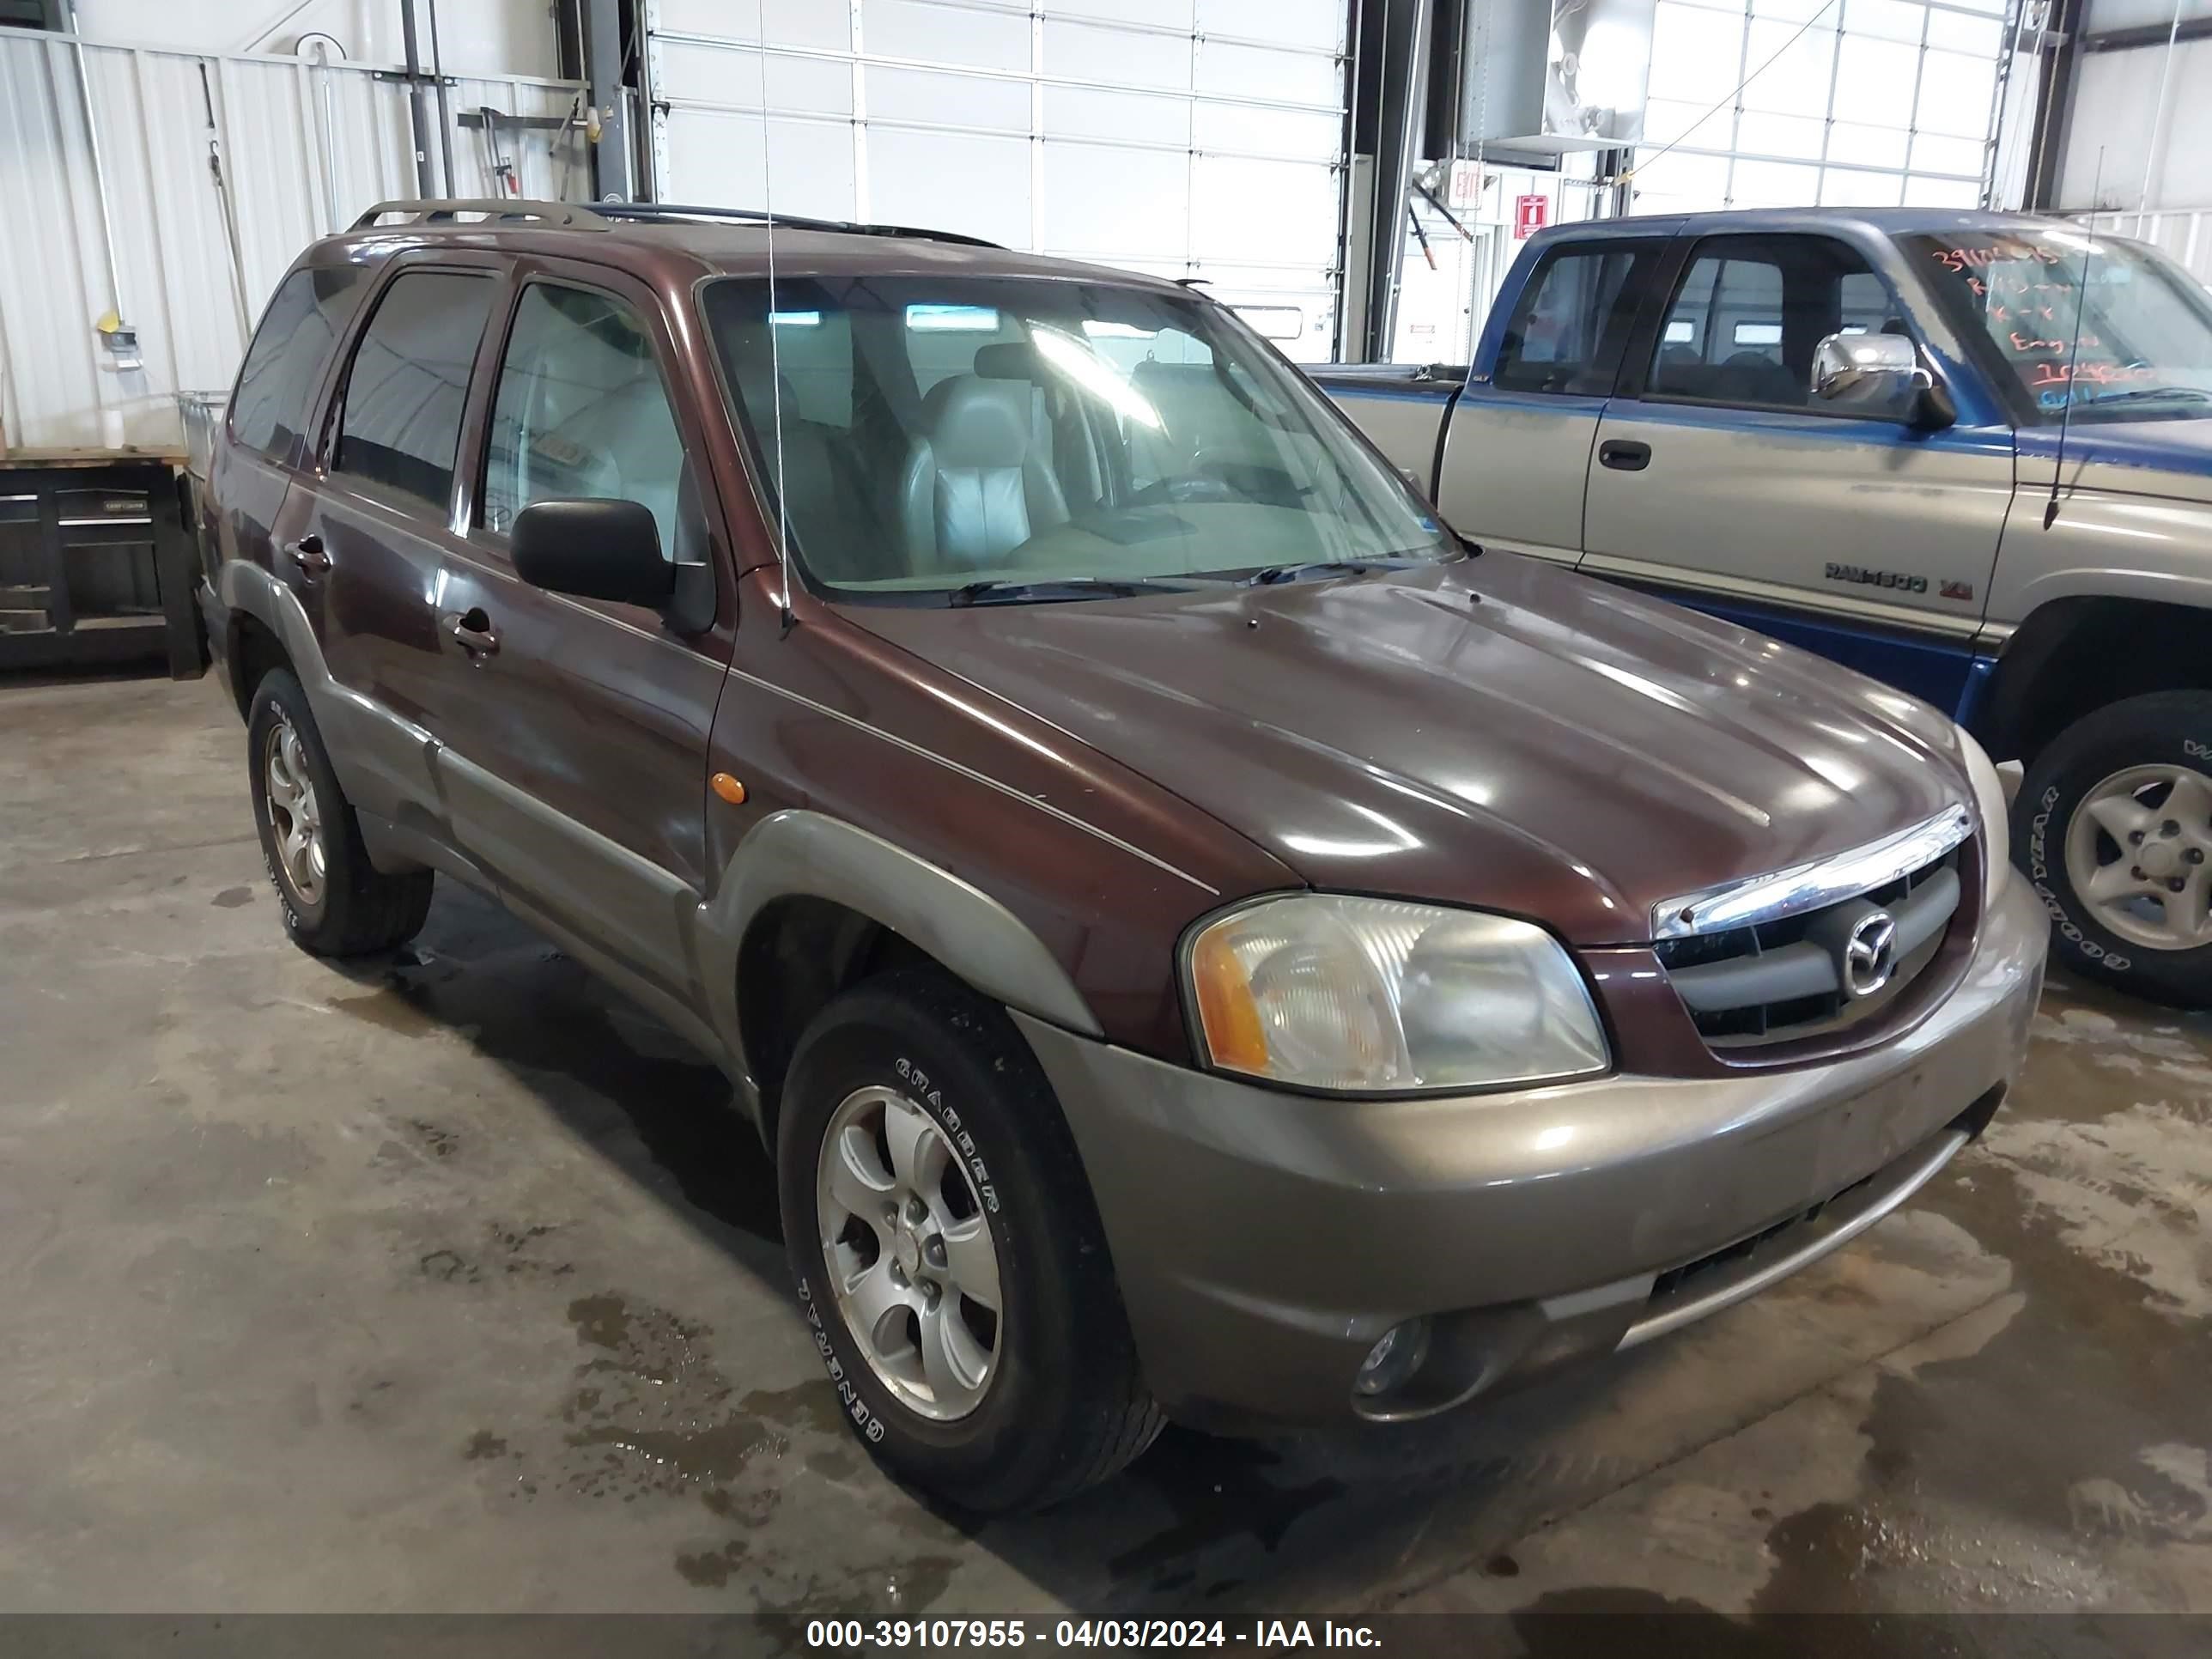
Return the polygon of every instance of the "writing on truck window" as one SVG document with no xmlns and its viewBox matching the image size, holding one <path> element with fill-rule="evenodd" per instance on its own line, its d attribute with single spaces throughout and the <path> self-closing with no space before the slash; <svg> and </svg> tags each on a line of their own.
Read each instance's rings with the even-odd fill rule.
<svg viewBox="0 0 2212 1659">
<path fill-rule="evenodd" d="M 2100 417 L 2188 418 L 2212 411 L 2212 310 L 2199 289 L 2151 250 L 2084 234 L 2056 231 L 1998 234 L 1969 240 L 1927 236 L 1904 239 L 1926 264 L 1946 301 L 1969 313 L 1983 337 L 2041 416 L 2055 417 L 2071 406 L 2077 419 L 2095 405 Z"/>
</svg>

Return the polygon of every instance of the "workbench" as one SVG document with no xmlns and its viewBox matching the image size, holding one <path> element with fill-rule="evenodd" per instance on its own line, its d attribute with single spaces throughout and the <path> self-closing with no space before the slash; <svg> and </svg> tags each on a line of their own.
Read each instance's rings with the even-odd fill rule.
<svg viewBox="0 0 2212 1659">
<path fill-rule="evenodd" d="M 185 459 L 181 449 L 12 449 L 0 455 L 0 670 L 163 661 L 173 678 L 196 678 L 205 662 L 193 593 L 198 563 L 185 522 L 179 483 Z"/>
</svg>

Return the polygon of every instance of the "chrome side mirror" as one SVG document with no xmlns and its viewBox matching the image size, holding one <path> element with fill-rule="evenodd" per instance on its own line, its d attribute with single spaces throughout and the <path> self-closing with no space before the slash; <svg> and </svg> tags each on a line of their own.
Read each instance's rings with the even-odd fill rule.
<svg viewBox="0 0 2212 1659">
<path fill-rule="evenodd" d="M 1921 428 L 1949 425 L 1957 416 L 1948 395 L 1920 362 L 1915 343 L 1905 336 L 1881 333 L 1835 333 L 1820 339 L 1814 350 L 1810 377 L 1814 400 L 1844 411 L 1889 416 Z"/>
</svg>

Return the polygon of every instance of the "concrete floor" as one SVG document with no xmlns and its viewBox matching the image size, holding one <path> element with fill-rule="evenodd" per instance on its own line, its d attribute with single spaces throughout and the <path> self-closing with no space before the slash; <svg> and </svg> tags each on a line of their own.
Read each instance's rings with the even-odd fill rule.
<svg viewBox="0 0 2212 1659">
<path fill-rule="evenodd" d="M 768 1169 L 712 1070 L 517 924 L 448 887 L 419 944 L 396 962 L 340 971 L 283 940 L 250 831 L 240 728 L 216 684 L 124 681 L 0 686 L 0 1606 L 10 1609 L 792 1609 L 811 1613 L 1681 1607 L 1735 1614 L 1848 1609 L 2212 1608 L 2212 1025 L 2061 986 L 2046 998 L 2027 1081 L 1981 1147 L 1859 1245 L 1763 1298 L 1577 1382 L 1387 1439 L 1233 1444 L 1170 1431 L 1127 1478 L 1049 1516 L 963 1531 L 883 1480 L 845 1435 L 787 1294 Z"/>
</svg>

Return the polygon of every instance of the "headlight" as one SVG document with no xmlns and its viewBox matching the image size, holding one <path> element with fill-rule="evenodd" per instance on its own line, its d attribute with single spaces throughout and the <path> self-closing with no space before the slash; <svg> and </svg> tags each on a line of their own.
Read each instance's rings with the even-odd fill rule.
<svg viewBox="0 0 2212 1659">
<path fill-rule="evenodd" d="M 1984 749 L 1961 726 L 1955 732 L 1966 762 L 1984 831 L 1983 859 L 1984 879 L 1984 913 L 1993 906 L 2010 873 L 2008 809 L 2002 781 Z"/>
<path fill-rule="evenodd" d="M 1555 1079 L 1602 1072 L 1610 1059 L 1589 991 L 1565 950 L 1540 927 L 1506 917 L 1387 900 L 1297 894 L 1249 905 L 1209 923 L 1192 939 L 1185 960 L 1200 1048 L 1209 1065 L 1302 1088 L 1359 1092 L 1436 1090 Z"/>
</svg>

